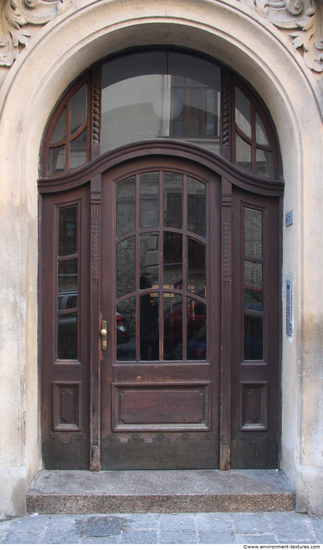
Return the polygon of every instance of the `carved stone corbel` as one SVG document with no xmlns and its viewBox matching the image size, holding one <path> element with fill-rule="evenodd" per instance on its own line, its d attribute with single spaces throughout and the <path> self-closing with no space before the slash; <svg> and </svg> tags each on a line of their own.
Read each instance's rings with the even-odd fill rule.
<svg viewBox="0 0 323 550">
<path fill-rule="evenodd" d="M 283 29 L 292 29 L 290 35 L 294 48 L 299 50 L 302 54 L 306 65 L 315 72 L 323 72 L 323 0 L 239 0 L 258 12 L 263 17 L 267 19 L 277 27 Z"/>
<path fill-rule="evenodd" d="M 44 25 L 58 14 L 66 10 L 73 4 L 73 0 L 2 0 L 2 4 L 0 8 L 0 65 L 10 67 L 19 54 L 19 46 L 25 46 L 29 40 L 30 34 L 21 28 L 27 24 L 40 25 Z"/>
</svg>

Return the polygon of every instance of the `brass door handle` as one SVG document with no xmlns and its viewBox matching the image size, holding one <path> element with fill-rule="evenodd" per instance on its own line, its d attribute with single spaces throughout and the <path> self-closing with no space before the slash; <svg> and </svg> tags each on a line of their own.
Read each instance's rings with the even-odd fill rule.
<svg viewBox="0 0 323 550">
<path fill-rule="evenodd" d="M 101 332 L 100 330 L 101 338 L 101 347 L 104 352 L 107 348 L 107 322 L 103 320 L 101 326 Z"/>
</svg>

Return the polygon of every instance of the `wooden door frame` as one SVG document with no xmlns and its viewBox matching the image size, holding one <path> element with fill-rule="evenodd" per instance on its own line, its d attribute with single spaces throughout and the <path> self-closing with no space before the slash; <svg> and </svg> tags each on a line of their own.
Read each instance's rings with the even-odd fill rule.
<svg viewBox="0 0 323 550">
<path fill-rule="evenodd" d="M 283 197 L 284 183 L 278 180 L 271 180 L 242 171 L 224 158 L 193 145 L 174 140 L 154 140 L 149 143 L 135 143 L 97 157 L 84 167 L 67 174 L 42 177 L 39 181 L 39 191 L 44 194 L 72 189 L 90 181 L 91 243 L 90 257 L 91 263 L 90 319 L 91 323 L 90 344 L 92 351 L 90 361 L 90 469 L 96 471 L 100 470 L 100 412 L 101 405 L 100 382 L 101 349 L 99 336 L 101 323 L 100 299 L 101 255 L 101 178 L 102 173 L 121 164 L 138 158 L 169 157 L 192 161 L 196 164 L 208 169 L 222 178 L 221 231 L 221 252 L 222 262 L 221 269 L 222 293 L 221 316 L 221 393 L 220 416 L 220 469 L 230 469 L 231 383 L 231 376 L 232 276 L 232 234 L 231 223 L 232 185 L 236 186 L 247 191 L 266 196 Z"/>
</svg>

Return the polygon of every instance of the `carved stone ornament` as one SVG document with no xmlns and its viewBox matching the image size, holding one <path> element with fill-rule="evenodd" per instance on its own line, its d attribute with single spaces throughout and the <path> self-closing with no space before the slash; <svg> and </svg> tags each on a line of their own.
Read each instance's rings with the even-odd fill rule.
<svg viewBox="0 0 323 550">
<path fill-rule="evenodd" d="M 294 30 L 290 34 L 294 48 L 300 50 L 307 66 L 314 71 L 319 72 L 323 72 L 323 0 L 239 0 L 243 3 L 249 6 L 271 22 L 277 27 L 283 29 L 290 29 Z"/>
<path fill-rule="evenodd" d="M 0 0 L 0 65 L 10 67 L 19 54 L 19 45 L 25 46 L 29 39 L 30 34 L 20 28 L 28 24 L 39 25 L 43 25 L 52 19 L 58 14 L 61 13 L 73 5 L 73 0 Z"/>
</svg>

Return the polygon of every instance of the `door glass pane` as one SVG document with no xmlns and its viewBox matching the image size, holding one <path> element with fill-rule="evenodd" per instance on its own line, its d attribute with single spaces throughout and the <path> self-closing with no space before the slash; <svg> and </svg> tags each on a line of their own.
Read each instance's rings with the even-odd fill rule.
<svg viewBox="0 0 323 550">
<path fill-rule="evenodd" d="M 172 172 L 164 172 L 164 225 L 167 227 L 182 228 L 182 206 L 183 202 L 182 198 L 183 188 L 183 176 L 184 175 Z"/>
<path fill-rule="evenodd" d="M 58 229 L 58 256 L 66 256 L 74 254 L 77 252 L 77 225 L 78 205 L 74 205 L 70 206 L 64 207 L 59 208 Z"/>
<path fill-rule="evenodd" d="M 262 243 L 263 239 L 263 226 L 262 211 L 244 207 L 244 255 L 255 258 L 262 258 L 263 254 L 263 247 Z"/>
<path fill-rule="evenodd" d="M 256 173 L 261 176 L 266 177 L 273 178 L 273 156 L 272 152 L 268 151 L 265 151 L 257 148 L 256 151 Z"/>
<path fill-rule="evenodd" d="M 237 125 L 242 132 L 250 139 L 252 134 L 251 129 L 251 103 L 242 91 L 237 87 L 235 87 L 235 120 Z"/>
<path fill-rule="evenodd" d="M 71 170 L 76 168 L 80 166 L 86 162 L 87 158 L 87 129 L 85 129 L 77 138 L 70 142 L 70 148 L 69 169 Z"/>
<path fill-rule="evenodd" d="M 151 288 L 156 286 L 159 282 L 159 232 L 148 232 L 140 235 L 140 289 Z"/>
<path fill-rule="evenodd" d="M 73 96 L 70 101 L 70 135 L 73 135 L 81 126 L 85 122 L 87 115 L 87 84 L 84 84 Z"/>
<path fill-rule="evenodd" d="M 135 176 L 129 178 L 118 183 L 117 188 L 116 204 L 117 218 L 117 237 L 127 233 L 135 229 Z"/>
<path fill-rule="evenodd" d="M 164 360 L 178 360 L 182 359 L 182 296 L 175 294 L 165 293 L 164 296 Z"/>
<path fill-rule="evenodd" d="M 205 256 L 205 245 L 194 239 L 188 237 L 188 282 L 187 286 L 189 292 L 205 297 L 206 283 Z"/>
<path fill-rule="evenodd" d="M 121 302 L 117 306 L 116 316 L 117 350 L 117 361 L 136 361 L 136 304 L 134 296 L 133 298 L 127 299 Z"/>
<path fill-rule="evenodd" d="M 144 229 L 145 228 L 156 227 L 159 223 L 159 172 L 150 172 L 152 173 L 141 174 L 140 179 L 140 228 Z"/>
<path fill-rule="evenodd" d="M 187 356 L 188 360 L 202 360 L 206 359 L 206 305 L 196 300 L 188 299 L 187 340 Z"/>
<path fill-rule="evenodd" d="M 182 288 L 183 279 L 182 262 L 182 234 L 171 232 L 164 232 L 164 247 L 163 245 L 164 254 L 163 258 L 164 262 L 164 286 L 173 289 Z"/>
<path fill-rule="evenodd" d="M 155 361 L 159 359 L 159 315 L 158 292 L 154 293 L 140 295 L 140 360 L 149 361 Z"/>
<path fill-rule="evenodd" d="M 252 149 L 250 145 L 240 137 L 236 131 L 236 165 L 241 168 L 245 170 L 252 171 L 251 156 Z"/>
<path fill-rule="evenodd" d="M 58 326 L 57 330 L 58 336 L 58 359 L 65 359 L 70 360 L 77 359 L 77 312 L 73 312 L 66 314 L 58 315 Z"/>
<path fill-rule="evenodd" d="M 51 144 L 60 142 L 61 141 L 66 138 L 66 108 L 64 108 L 57 122 L 50 142 Z"/>
<path fill-rule="evenodd" d="M 248 261 L 244 262 L 245 303 L 244 307 L 247 309 L 257 310 L 261 311 L 263 308 L 263 282 L 262 280 L 263 268 L 262 264 Z"/>
<path fill-rule="evenodd" d="M 63 260 L 58 262 L 58 294 L 60 297 L 60 293 L 66 293 L 70 292 L 77 293 L 78 288 L 78 284 L 77 263 L 78 262 L 77 258 L 67 260 Z M 76 307 L 71 305 L 68 307 Z M 68 301 L 71 303 L 71 300 Z"/>
<path fill-rule="evenodd" d="M 244 320 L 244 360 L 259 360 L 263 359 L 263 317 L 254 317 L 245 313 Z"/>
<path fill-rule="evenodd" d="M 53 174 L 63 172 L 65 169 L 65 145 L 58 147 L 50 147 L 48 155 L 48 174 Z"/>
<path fill-rule="evenodd" d="M 206 232 L 205 197 L 205 184 L 202 183 L 192 178 L 188 178 L 187 182 L 188 196 L 188 230 L 204 237 L 206 236 Z"/>
<path fill-rule="evenodd" d="M 117 299 L 128 294 L 135 291 L 135 237 L 133 236 L 117 244 Z"/>
</svg>

